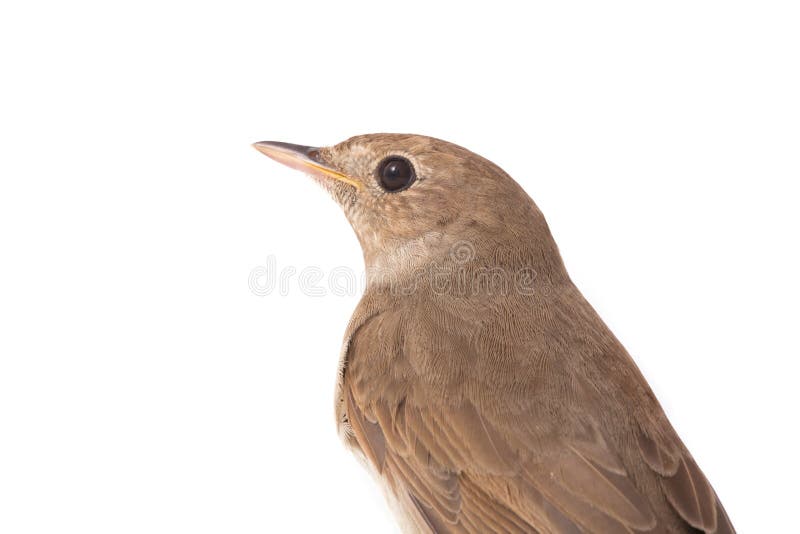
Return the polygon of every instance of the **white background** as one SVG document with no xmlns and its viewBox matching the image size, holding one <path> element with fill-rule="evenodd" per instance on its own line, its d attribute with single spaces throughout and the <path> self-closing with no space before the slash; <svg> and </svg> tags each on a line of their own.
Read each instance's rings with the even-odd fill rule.
<svg viewBox="0 0 800 534">
<path fill-rule="evenodd" d="M 430 134 L 464 145 L 496 162 L 523 184 L 547 216 L 573 278 L 633 354 L 678 430 L 713 484 L 740 532 L 780 532 L 796 528 L 798 461 L 798 190 L 800 175 L 800 17 L 792 2 L 605 2 L 466 5 L 260 2 L 5 2 L 0 12 L 0 531 L 5 533 L 214 532 L 393 532 L 394 523 L 372 481 L 338 441 L 331 404 L 341 335 L 359 295 L 314 297 L 290 283 L 288 295 L 255 296 L 248 288 L 249 272 L 274 257 L 277 267 L 363 268 L 358 244 L 339 208 L 306 178 L 263 157 L 248 145 L 263 138 L 323 146 L 356 134 L 380 131 Z"/>
</svg>

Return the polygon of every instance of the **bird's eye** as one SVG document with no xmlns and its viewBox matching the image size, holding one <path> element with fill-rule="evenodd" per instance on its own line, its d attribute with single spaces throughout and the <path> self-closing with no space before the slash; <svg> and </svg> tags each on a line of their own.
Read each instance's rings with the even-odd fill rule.
<svg viewBox="0 0 800 534">
<path fill-rule="evenodd" d="M 379 182 L 382 188 L 389 192 L 396 192 L 404 189 L 410 186 L 416 178 L 414 169 L 410 162 L 404 158 L 396 156 L 390 156 L 382 161 L 377 170 Z"/>
</svg>

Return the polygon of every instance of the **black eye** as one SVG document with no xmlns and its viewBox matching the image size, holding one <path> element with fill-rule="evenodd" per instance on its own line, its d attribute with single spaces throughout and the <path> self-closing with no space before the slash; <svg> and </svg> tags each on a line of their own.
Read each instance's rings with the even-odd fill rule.
<svg viewBox="0 0 800 534">
<path fill-rule="evenodd" d="M 395 192 L 409 187 L 415 179 L 415 173 L 413 168 L 409 161 L 404 158 L 395 156 L 391 156 L 382 161 L 377 170 L 379 182 L 383 189 L 390 192 Z"/>
</svg>

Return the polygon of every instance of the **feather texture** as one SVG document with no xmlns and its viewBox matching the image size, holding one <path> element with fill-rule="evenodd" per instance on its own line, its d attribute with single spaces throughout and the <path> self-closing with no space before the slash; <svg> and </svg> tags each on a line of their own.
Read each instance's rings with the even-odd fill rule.
<svg viewBox="0 0 800 534">
<path fill-rule="evenodd" d="M 734 531 L 711 487 L 670 426 L 631 359 L 573 287 L 565 286 L 547 302 L 554 319 L 545 327 L 515 317 L 516 331 L 501 339 L 484 337 L 492 316 L 473 320 L 451 313 L 459 303 L 440 298 L 425 301 L 419 293 L 402 304 L 372 294 L 362 302 L 363 321 L 354 320 L 346 346 L 341 390 L 354 447 L 361 451 L 405 509 L 419 532 L 452 533 L 495 532 L 596 533 L 691 532 L 721 533 Z M 634 386 L 611 383 L 599 388 L 591 379 L 594 374 L 612 372 L 634 379 Z M 541 346 L 541 336 L 553 335 L 551 329 L 558 330 L 546 352 Z M 588 317 L 595 321 L 590 330 L 580 327 Z M 446 371 L 442 362 L 460 362 Z M 490 390 L 483 385 L 489 380 L 499 386 Z M 558 343 L 566 335 L 570 343 Z"/>
</svg>

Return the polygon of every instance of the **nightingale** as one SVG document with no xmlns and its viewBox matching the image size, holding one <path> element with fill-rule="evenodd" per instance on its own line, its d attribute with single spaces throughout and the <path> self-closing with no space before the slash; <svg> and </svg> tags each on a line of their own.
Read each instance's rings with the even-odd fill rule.
<svg viewBox="0 0 800 534">
<path fill-rule="evenodd" d="M 254 147 L 269 157 L 312 176 L 342 208 L 361 244 L 367 272 L 367 286 L 345 332 L 335 396 L 335 410 L 340 436 L 380 481 L 404 532 L 461 533 L 632 533 L 735 532 L 714 490 L 682 442 L 632 358 L 571 281 L 543 215 L 523 189 L 497 165 L 461 147 L 431 137 L 400 134 L 371 134 L 354 137 L 332 147 L 317 148 L 278 142 L 255 142 Z"/>
</svg>

